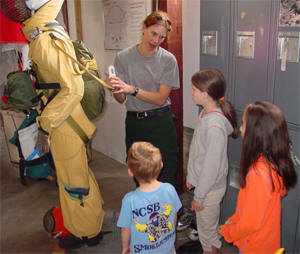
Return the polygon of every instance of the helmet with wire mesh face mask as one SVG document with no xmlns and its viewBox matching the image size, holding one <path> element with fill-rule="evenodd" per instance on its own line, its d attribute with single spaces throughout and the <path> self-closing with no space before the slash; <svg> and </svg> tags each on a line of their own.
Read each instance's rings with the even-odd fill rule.
<svg viewBox="0 0 300 254">
<path fill-rule="evenodd" d="M 56 206 L 58 207 L 54 207 L 48 210 L 44 216 L 43 220 L 43 224 L 46 231 L 54 238 L 62 238 L 71 234 L 65 227 L 63 222 L 63 218 L 62 213 L 61 206 Z"/>
<path fill-rule="evenodd" d="M 50 0 L 26 0 L 28 1 L 22 0 L 0 0 L 0 7 L 6 17 L 13 22 L 22 23 L 33 15 L 36 10 L 37 10 Z"/>
<path fill-rule="evenodd" d="M 23 22 L 27 19 L 31 17 L 31 10 L 26 6 L 24 1 L 20 0 L 0 0 L 0 5 L 1 9 L 6 17 L 10 20 L 14 22 L 22 23 Z"/>
</svg>

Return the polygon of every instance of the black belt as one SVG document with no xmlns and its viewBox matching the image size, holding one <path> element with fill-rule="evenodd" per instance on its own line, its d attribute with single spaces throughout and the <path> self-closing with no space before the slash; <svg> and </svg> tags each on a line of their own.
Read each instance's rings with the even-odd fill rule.
<svg viewBox="0 0 300 254">
<path fill-rule="evenodd" d="M 138 119 L 141 119 L 154 116 L 163 116 L 163 114 L 169 111 L 170 111 L 170 106 L 166 106 L 164 107 L 155 109 L 147 111 L 140 112 L 132 111 L 127 111 L 127 116 L 134 116 Z"/>
</svg>

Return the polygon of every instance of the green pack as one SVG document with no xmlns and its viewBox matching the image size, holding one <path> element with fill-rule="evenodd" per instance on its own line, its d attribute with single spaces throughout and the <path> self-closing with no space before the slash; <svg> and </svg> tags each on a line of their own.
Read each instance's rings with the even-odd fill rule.
<svg viewBox="0 0 300 254">
<path fill-rule="evenodd" d="M 20 179 L 22 184 L 26 185 L 27 184 L 25 176 L 32 178 L 39 179 L 47 178 L 54 180 L 55 176 L 55 168 L 51 153 L 49 152 L 45 154 L 39 154 L 39 147 L 35 148 L 33 152 L 28 158 L 24 158 L 24 155 L 21 146 L 21 141 L 19 135 L 19 131 L 24 129 L 30 126 L 36 122 L 36 118 L 38 114 L 36 110 L 31 110 L 25 117 L 21 124 L 15 132 L 13 137 L 8 141 L 12 144 L 16 145 L 18 149 L 20 159 L 19 164 L 19 173 Z M 35 155 L 38 155 L 37 159 Z"/>
<path fill-rule="evenodd" d="M 17 108 L 24 110 L 32 109 L 37 105 L 40 97 L 38 95 L 36 89 L 59 89 L 59 84 L 55 83 L 46 83 L 38 84 L 36 76 L 32 70 L 28 71 L 14 72 L 7 75 L 7 81 L 4 87 L 4 94 L 8 101 Z M 90 120 L 95 120 L 103 111 L 105 104 L 105 89 L 100 83 L 87 72 L 83 72 L 82 76 L 84 83 L 84 93 L 81 104 L 85 113 Z M 72 41 L 76 55 L 77 60 L 84 65 L 88 64 L 90 73 L 100 79 L 99 73 L 97 70 L 97 64 L 95 58 L 89 50 L 83 43 L 82 41 Z M 34 65 L 36 72 L 38 67 Z"/>
<path fill-rule="evenodd" d="M 13 72 L 8 74 L 6 83 L 4 87 L 4 94 L 10 103 L 17 108 L 24 110 L 28 110 L 38 105 L 38 95 L 35 88 L 34 83 L 34 77 L 30 71 L 21 71 L 19 72 Z"/>
<path fill-rule="evenodd" d="M 84 83 L 84 94 L 81 103 L 84 111 L 89 119 L 92 120 L 96 119 L 103 111 L 105 104 L 105 90 L 103 86 L 89 74 L 85 71 L 82 76 Z M 82 41 L 73 40 L 75 41 L 72 41 L 74 48 L 77 60 L 82 63 L 87 62 L 93 61 L 94 65 L 97 65 L 94 57 L 88 48 L 84 45 Z M 90 67 L 89 71 L 94 75 L 100 79 L 100 75 L 97 70 L 97 66 L 94 68 Z"/>
</svg>

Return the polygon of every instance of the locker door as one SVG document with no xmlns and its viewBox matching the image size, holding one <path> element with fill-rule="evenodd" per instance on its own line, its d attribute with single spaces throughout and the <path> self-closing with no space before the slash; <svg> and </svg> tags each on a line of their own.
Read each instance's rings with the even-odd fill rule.
<svg viewBox="0 0 300 254">
<path fill-rule="evenodd" d="M 227 98 L 234 104 L 240 124 L 245 105 L 255 101 L 264 100 L 272 102 L 281 109 L 288 123 L 289 133 L 294 146 L 294 153 L 300 158 L 300 68 L 299 64 L 300 58 L 300 27 L 279 27 L 280 0 L 230 0 L 226 1 L 206 0 L 201 0 L 200 12 L 201 24 L 200 65 L 201 69 L 211 67 L 219 68 L 223 73 L 228 83 Z M 300 166 L 297 166 L 298 180 L 296 187 L 290 190 L 287 196 L 282 199 L 282 219 L 281 242 L 287 253 L 300 253 L 300 202 L 299 197 L 300 187 Z M 234 212 L 238 190 L 229 185 L 232 181 L 229 176 L 227 192 L 222 203 L 220 223 L 223 223 Z M 236 140 L 230 139 L 228 151 L 230 168 L 238 167 L 240 163 L 242 141 L 241 137 Z M 210 36 L 210 32 L 217 31 L 217 54 L 213 56 L 213 50 L 209 49 L 207 54 L 203 38 L 204 31 Z M 286 51 L 278 51 L 286 48 L 279 45 L 283 42 L 281 37 L 287 37 L 293 41 L 292 48 L 288 48 L 289 52 L 286 63 L 277 56 L 283 57 Z"/>
<path fill-rule="evenodd" d="M 229 47 L 230 29 L 229 31 L 230 23 L 230 9 L 231 1 L 202 0 L 201 0 L 200 15 L 200 69 L 203 69 L 213 67 L 219 69 L 223 74 L 228 81 L 228 75 L 229 67 L 228 63 L 229 59 Z"/>
<path fill-rule="evenodd" d="M 299 55 L 300 27 L 294 27 L 293 29 L 289 28 L 279 28 L 279 32 L 277 40 L 282 39 L 293 41 L 295 41 L 287 45 L 291 46 L 288 49 L 293 55 L 295 58 L 287 59 L 286 63 L 283 63 L 284 60 L 276 59 L 275 72 L 274 103 L 280 107 L 285 116 L 287 121 L 294 124 L 300 125 L 300 63 Z M 284 64 L 286 69 L 282 69 Z M 294 62 L 296 58 L 297 60 L 299 62 Z M 279 35 L 285 36 L 284 38 Z M 278 51 L 277 54 L 281 54 Z M 289 32 L 292 30 L 292 33 Z"/>
<path fill-rule="evenodd" d="M 281 240 L 281 244 L 284 249 L 285 247 L 285 253 L 297 253 L 297 247 L 299 250 L 300 237 L 299 233 L 300 207 L 300 203 L 299 196 L 300 190 L 299 186 L 300 178 L 300 168 L 299 164 L 296 168 L 298 179 L 298 183 L 294 188 L 289 190 L 288 194 L 282 200 L 282 210 L 281 233 L 282 231 Z M 300 134 L 299 129 L 290 126 L 289 131 L 290 137 L 293 144 L 293 151 L 296 156 L 300 159 Z"/>
<path fill-rule="evenodd" d="M 299 101 L 300 97 L 300 66 L 299 62 L 300 30 L 300 26 L 281 27 L 279 23 L 279 15 L 277 15 L 275 20 L 276 32 L 273 39 L 275 43 L 274 48 L 275 53 L 273 57 L 274 69 L 274 84 L 272 92 L 273 94 L 273 103 L 279 107 L 283 113 L 288 123 L 288 127 L 291 140 L 293 144 L 293 153 L 300 159 L 300 105 Z M 294 188 L 289 191 L 287 196 L 282 199 L 282 214 L 281 243 L 284 248 L 286 253 L 299 253 L 300 235 L 300 202 L 299 198 L 300 188 L 300 167 L 299 164 L 296 168 L 298 176 L 298 182 L 295 188 Z M 279 13 L 279 2 L 276 7 Z"/>
<path fill-rule="evenodd" d="M 234 63 L 233 67 L 234 99 L 234 104 L 237 110 L 243 111 L 245 105 L 251 102 L 259 100 L 268 100 L 268 59 L 270 52 L 269 42 L 270 40 L 270 21 L 272 13 L 271 12 L 271 0 L 252 0 L 250 1 L 240 0 L 235 1 L 234 14 L 235 25 L 234 32 L 234 50 L 233 55 Z"/>
</svg>

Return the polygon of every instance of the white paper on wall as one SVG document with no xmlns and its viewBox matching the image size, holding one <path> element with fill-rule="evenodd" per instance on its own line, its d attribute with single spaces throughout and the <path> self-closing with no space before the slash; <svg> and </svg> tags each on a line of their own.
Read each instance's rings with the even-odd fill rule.
<svg viewBox="0 0 300 254">
<path fill-rule="evenodd" d="M 139 42 L 141 35 L 142 26 L 142 22 L 146 16 L 146 0 L 131 0 L 127 1 L 121 0 L 103 0 L 104 13 L 105 25 L 105 39 L 104 43 L 105 49 L 111 49 L 120 50 Z"/>
<path fill-rule="evenodd" d="M 126 47 L 128 43 L 127 40 L 127 21 L 126 17 L 127 7 L 127 1 L 105 0 L 103 0 L 104 13 L 105 23 L 105 49 L 122 49 Z"/>
</svg>

